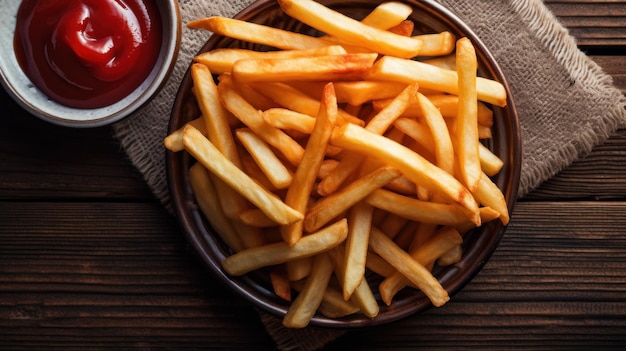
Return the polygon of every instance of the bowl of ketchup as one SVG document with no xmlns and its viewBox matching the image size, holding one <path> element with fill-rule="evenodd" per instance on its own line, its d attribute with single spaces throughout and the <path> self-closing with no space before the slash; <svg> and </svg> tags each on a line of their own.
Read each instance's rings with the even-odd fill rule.
<svg viewBox="0 0 626 351">
<path fill-rule="evenodd" d="M 0 10 L 0 80 L 4 87 L 15 100 L 34 115 L 55 124 L 73 127 L 94 127 L 109 124 L 128 116 L 152 98 L 161 88 L 171 72 L 176 61 L 181 33 L 180 15 L 177 0 L 25 0 L 10 2 Z"/>
</svg>

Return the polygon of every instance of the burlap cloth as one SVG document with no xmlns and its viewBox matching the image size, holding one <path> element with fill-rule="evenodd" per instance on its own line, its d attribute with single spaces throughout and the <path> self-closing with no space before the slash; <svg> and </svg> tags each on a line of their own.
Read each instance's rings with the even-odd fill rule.
<svg viewBox="0 0 626 351">
<path fill-rule="evenodd" d="M 625 98 L 612 84 L 611 77 L 602 72 L 601 68 L 579 51 L 574 40 L 540 0 L 474 0 L 440 0 L 471 26 L 497 59 L 508 78 L 521 120 L 523 147 L 523 162 L 519 194 L 522 196 L 603 141 L 615 130 L 626 125 Z M 168 83 L 156 98 L 139 112 L 114 125 L 114 132 L 131 161 L 140 171 L 158 199 L 167 207 L 169 206 L 162 141 L 165 135 L 171 108 L 178 86 L 192 58 L 209 36 L 208 32 L 184 28 L 179 60 Z M 344 331 L 309 328 L 302 330 L 287 330 L 282 327 L 279 319 L 262 313 L 261 318 L 280 350 L 319 349 Z M 253 0 L 179 0 L 183 23 L 201 17 L 212 15 L 233 16 Z"/>
</svg>

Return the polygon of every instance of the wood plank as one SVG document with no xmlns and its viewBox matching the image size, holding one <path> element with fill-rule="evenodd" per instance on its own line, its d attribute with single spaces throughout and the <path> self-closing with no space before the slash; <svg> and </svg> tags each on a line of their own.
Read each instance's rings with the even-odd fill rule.
<svg viewBox="0 0 626 351">
<path fill-rule="evenodd" d="M 603 71 L 610 75 L 613 79 L 613 84 L 623 92 L 626 96 L 626 65 L 623 63 L 626 62 L 626 55 L 622 54 L 618 55 L 601 55 L 603 56 L 595 55 L 589 57 L 600 66 L 602 67 Z"/>
<path fill-rule="evenodd" d="M 0 207 L 0 271 L 0 345 L 15 348 L 47 346 L 51 349 L 88 347 L 94 349 L 142 345 L 146 348 L 199 347 L 210 349 L 241 347 L 248 349 L 267 349 L 270 345 L 254 310 L 215 281 L 194 256 L 177 230 L 175 221 L 157 205 L 146 203 L 67 203 L 60 209 L 57 203 L 22 202 L 1 202 Z M 626 321 L 622 317 L 626 311 L 626 215 L 626 202 L 521 202 L 517 204 L 511 223 L 499 247 L 480 273 L 447 305 L 384 327 L 351 333 L 335 345 L 334 350 L 351 344 L 351 349 L 380 349 L 392 347 L 446 349 L 459 344 L 470 347 L 559 346 L 613 346 L 626 341 Z"/>
<path fill-rule="evenodd" d="M 52 125 L 29 114 L 10 98 L 4 90 L 0 88 L 0 105 L 3 109 L 0 125 L 0 199 L 47 199 L 72 198 L 119 198 L 152 200 L 153 196 L 137 171 L 124 156 L 117 142 L 111 138 L 111 127 L 105 127 L 86 129 L 69 128 Z"/>
<path fill-rule="evenodd" d="M 599 47 L 606 48 L 626 45 L 626 29 L 623 24 L 626 16 L 626 2 L 622 1 L 546 1 L 546 5 L 564 26 L 566 26 L 570 34 L 576 38 L 579 46 L 593 48 Z"/>
<path fill-rule="evenodd" d="M 604 19 L 621 17 L 626 16 L 626 2 L 622 1 L 604 1 L 545 1 L 547 7 L 558 17 L 568 17 L 577 18 L 596 17 L 600 22 Z"/>
<path fill-rule="evenodd" d="M 626 203 L 586 202 L 521 202 L 517 207 L 505 236 L 492 257 L 478 275 L 446 305 L 386 326 L 369 330 L 352 332 L 334 342 L 329 350 L 363 350 L 410 349 L 414 348 L 434 350 L 461 349 L 589 349 L 618 350 L 626 344 L 626 320 L 622 317 L 626 311 L 626 280 L 623 273 L 626 269 Z"/>
<path fill-rule="evenodd" d="M 259 319 L 257 311 L 246 302 L 233 294 L 213 278 L 189 248 L 174 219 L 155 203 L 94 203 L 0 202 L 0 329 L 0 349 L 90 350 L 119 348 L 168 349 L 202 348 L 211 349 L 239 348 L 253 350 L 269 349 L 272 343 Z"/>
<path fill-rule="evenodd" d="M 626 174 L 626 129 L 620 129 L 602 144 L 597 146 L 587 155 L 574 161 L 571 165 L 563 170 L 553 177 L 542 184 L 535 190 L 528 194 L 524 200 L 553 199 L 591 199 L 626 199 L 626 178 L 622 175 Z"/>
</svg>

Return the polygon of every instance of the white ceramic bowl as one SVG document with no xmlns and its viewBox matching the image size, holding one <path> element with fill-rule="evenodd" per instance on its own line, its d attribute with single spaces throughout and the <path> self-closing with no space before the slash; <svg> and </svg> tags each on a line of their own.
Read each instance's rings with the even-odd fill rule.
<svg viewBox="0 0 626 351">
<path fill-rule="evenodd" d="M 72 127 L 95 127 L 109 124 L 124 118 L 147 102 L 156 94 L 168 77 L 176 61 L 179 47 L 181 32 L 181 23 L 178 2 L 174 0 L 164 1 L 160 0 L 156 2 L 162 21 L 162 31 L 163 35 L 161 51 L 156 63 L 149 75 L 134 91 L 121 100 L 111 105 L 99 108 L 89 109 L 72 108 L 60 104 L 50 99 L 38 89 L 34 85 L 24 73 L 18 62 L 13 49 L 13 36 L 15 28 L 17 12 L 21 1 L 9 0 L 0 9 L 0 82 L 10 95 L 24 108 L 34 115 L 42 119 L 55 124 Z"/>
</svg>

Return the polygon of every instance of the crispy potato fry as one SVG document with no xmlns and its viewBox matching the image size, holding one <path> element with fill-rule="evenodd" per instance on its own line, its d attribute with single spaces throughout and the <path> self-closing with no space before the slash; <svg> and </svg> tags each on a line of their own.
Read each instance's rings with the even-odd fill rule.
<svg viewBox="0 0 626 351">
<path fill-rule="evenodd" d="M 216 192 L 215 188 L 207 171 L 200 163 L 195 163 L 189 170 L 189 178 L 190 184 L 199 207 L 216 232 L 225 243 L 236 252 L 240 251 L 245 248 L 230 219 L 227 218 L 223 211 Z"/>
<path fill-rule="evenodd" d="M 397 25 L 388 29 L 391 32 L 399 35 L 408 37 L 412 35 L 414 30 L 414 22 L 410 20 L 405 20 Z M 422 44 L 422 48 L 423 50 L 423 46 Z"/>
<path fill-rule="evenodd" d="M 365 25 L 383 30 L 387 30 L 403 22 L 414 10 L 408 5 L 404 3 L 396 1 L 387 1 L 380 4 L 369 14 L 361 20 L 361 23 Z"/>
<path fill-rule="evenodd" d="M 184 126 L 190 125 L 197 129 L 201 132 L 206 136 L 206 126 L 203 117 L 199 117 L 188 122 L 182 127 L 166 136 L 164 139 L 164 144 L 165 148 L 173 152 L 179 152 L 184 150 L 184 146 L 182 142 Z"/>
<path fill-rule="evenodd" d="M 350 299 L 357 304 L 362 312 L 367 316 L 372 318 L 378 315 L 380 308 L 372 291 L 365 277 L 362 277 L 361 282 L 353 292 Z M 345 281 L 345 269 L 344 263 L 346 258 L 344 257 L 345 253 L 345 248 L 342 244 L 329 251 L 330 256 L 332 257 L 335 263 L 335 274 L 340 282 Z"/>
<path fill-rule="evenodd" d="M 440 68 L 449 70 L 456 71 L 456 55 L 454 53 L 447 55 L 443 56 L 439 56 L 421 60 L 424 63 L 435 66 Z M 455 42 L 453 42 L 453 46 L 455 46 Z"/>
<path fill-rule="evenodd" d="M 442 306 L 449 300 L 449 296 L 447 292 L 432 274 L 422 265 L 413 259 L 408 253 L 397 246 L 394 242 L 378 229 L 373 226 L 370 236 L 369 244 L 371 249 L 392 265 L 397 270 L 412 283 L 416 286 L 427 296 L 434 306 Z"/>
<path fill-rule="evenodd" d="M 255 109 L 236 92 L 230 79 L 225 79 L 218 84 L 218 89 L 223 105 L 230 111 L 241 121 L 269 144 L 281 152 L 291 164 L 298 165 L 301 161 L 304 150 L 298 143 L 281 130 L 274 127 L 265 122 L 261 112 Z"/>
<path fill-rule="evenodd" d="M 329 284 L 324 292 L 324 295 L 321 303 L 317 311 L 328 318 L 339 318 L 359 312 L 360 310 L 357 304 L 349 300 L 348 301 L 344 300 L 341 292 L 331 284 Z M 306 281 L 301 280 L 290 283 L 295 291 L 301 291 L 304 287 Z"/>
<path fill-rule="evenodd" d="M 458 244 L 440 256 L 437 260 L 437 264 L 441 266 L 447 266 L 452 265 L 458 262 L 462 259 L 463 249 L 461 245 L 462 244 Z"/>
<path fill-rule="evenodd" d="M 489 207 L 481 207 L 480 209 L 481 223 L 487 223 L 496 219 L 500 217 L 500 212 L 497 211 Z M 463 224 L 455 226 L 456 230 L 463 235 L 464 234 L 473 229 L 477 226 L 475 224 L 467 222 Z"/>
<path fill-rule="evenodd" d="M 427 154 L 435 155 L 435 149 L 433 136 L 428 127 L 422 123 L 412 118 L 403 117 L 398 119 L 394 122 L 394 126 L 400 130 L 412 139 L 422 147 L 429 153 Z M 423 153 L 419 153 L 424 157 L 426 158 L 426 155 Z"/>
<path fill-rule="evenodd" d="M 315 124 L 316 118 L 308 115 L 283 108 L 274 108 L 263 111 L 263 119 L 268 123 L 276 128 L 294 130 L 307 134 L 312 133 Z"/>
<path fill-rule="evenodd" d="M 236 61 L 231 69 L 234 79 L 244 82 L 272 82 L 303 81 L 311 80 L 317 81 L 353 80 L 362 78 L 372 66 L 377 57 L 376 53 L 357 53 L 353 54 L 305 57 L 291 58 L 244 59 Z"/>
<path fill-rule="evenodd" d="M 297 259 L 306 257 L 310 257 L 329 250 L 340 244 L 345 240 L 348 231 L 346 219 L 342 219 L 324 228 L 317 232 L 305 236 L 299 241 L 291 247 L 284 242 L 273 243 L 258 247 L 243 250 L 228 257 L 222 263 L 223 269 L 229 274 L 235 276 L 239 276 L 256 269 L 283 263 Z"/>
<path fill-rule="evenodd" d="M 329 83 L 324 90 L 324 95 L 314 128 L 307 143 L 302 160 L 297 169 L 292 183 L 287 192 L 285 199 L 285 203 L 300 211 L 304 212 L 308 204 L 308 201 L 324 157 L 324 151 L 329 140 L 337 117 L 337 104 L 332 83 Z M 295 244 L 299 240 L 302 235 L 304 223 L 301 220 L 290 225 L 281 227 L 281 233 L 284 239 L 290 246 Z"/>
<path fill-rule="evenodd" d="M 238 168 L 242 168 L 241 162 L 228 119 L 227 112 L 220 102 L 218 94 L 217 87 L 209 70 L 206 66 L 199 64 L 192 64 L 191 69 L 191 74 L 194 84 L 194 90 L 198 106 L 202 114 L 206 130 L 206 134 L 209 141 L 231 162 Z M 216 187 L 222 207 L 227 217 L 236 219 L 241 212 L 248 208 L 248 205 L 241 196 L 237 194 L 229 187 L 223 185 L 221 180 L 216 180 Z"/>
<path fill-rule="evenodd" d="M 272 287 L 275 294 L 286 301 L 291 301 L 291 284 L 287 278 L 284 266 L 280 265 L 275 267 L 271 270 L 269 274 Z"/>
<path fill-rule="evenodd" d="M 457 41 L 456 57 L 458 80 L 458 94 L 459 98 L 457 119 L 456 126 L 457 130 L 456 135 L 458 139 L 456 152 L 461 178 L 470 191 L 475 191 L 478 186 L 482 172 L 480 164 L 479 147 L 478 123 L 477 118 L 477 103 L 476 82 L 477 60 L 473 45 L 468 38 L 462 38 Z"/>
<path fill-rule="evenodd" d="M 508 224 L 509 220 L 509 216 L 507 204 L 504 195 L 494 182 L 485 174 L 481 171 L 481 176 L 477 187 L 473 194 L 478 202 L 495 210 L 501 213 L 499 217 L 503 224 Z"/>
<path fill-rule="evenodd" d="M 339 45 L 331 45 L 318 48 L 308 49 L 270 51 L 264 52 L 246 49 L 228 48 L 221 48 L 202 53 L 194 57 L 194 61 L 205 65 L 215 74 L 230 73 L 235 62 L 244 59 L 276 59 L 297 58 L 347 54 L 346 50 Z"/>
<path fill-rule="evenodd" d="M 278 0 L 278 3 L 286 14 L 299 20 L 304 23 L 346 43 L 363 47 L 384 55 L 390 55 L 398 57 L 410 58 L 417 55 L 422 46 L 422 42 L 418 39 L 399 35 L 373 27 L 371 27 L 331 9 L 313 0 Z"/>
<path fill-rule="evenodd" d="M 331 139 L 331 143 L 349 150 L 357 150 L 377 158 L 400 170 L 404 175 L 418 184 L 441 194 L 450 201 L 466 208 L 471 221 L 479 225 L 480 221 L 478 206 L 469 191 L 451 175 L 430 163 L 421 156 L 402 145 L 355 125 L 348 124 L 335 130 Z"/>
<path fill-rule="evenodd" d="M 264 111 L 273 108 L 280 107 L 276 103 L 247 84 L 238 83 L 237 86 L 237 90 L 241 97 L 251 105 L 258 110 Z M 236 122 L 240 123 L 240 121 L 234 117 L 230 118 Z M 231 127 L 236 128 L 241 126 L 233 125 L 231 123 Z M 226 76 L 227 75 L 223 75 L 219 77 Z"/>
<path fill-rule="evenodd" d="M 371 80 L 392 81 L 401 82 L 409 84 L 414 82 L 418 82 L 421 88 L 427 88 L 453 94 L 458 94 L 458 74 L 454 71 L 444 69 L 415 60 L 411 60 L 388 56 L 384 56 L 375 63 L 367 78 Z M 494 80 L 478 77 L 476 80 L 476 87 L 479 100 L 498 106 L 502 107 L 506 105 L 506 92 L 502 84 Z"/>
<path fill-rule="evenodd" d="M 346 247 L 344 267 L 343 294 L 344 299 L 348 300 L 354 291 L 362 281 L 365 273 L 365 265 L 368 248 L 368 239 L 371 228 L 371 222 L 374 208 L 362 202 L 359 202 L 351 208 L 348 218 L 348 226 L 349 230 L 345 246 Z"/>
<path fill-rule="evenodd" d="M 311 206 L 306 212 L 304 220 L 304 230 L 308 232 L 314 232 L 337 216 L 364 198 L 373 191 L 383 186 L 393 179 L 401 175 L 401 171 L 389 166 L 383 166 L 378 169 L 366 175 L 351 183 L 339 191 L 321 199 Z"/>
<path fill-rule="evenodd" d="M 380 230 L 391 239 L 394 240 L 400 233 L 405 226 L 409 221 L 409 220 L 396 214 L 390 211 L 384 218 L 381 222 L 376 224 L 379 230 Z"/>
<path fill-rule="evenodd" d="M 261 187 L 253 180 L 224 156 L 217 148 L 196 129 L 188 125 L 184 131 L 183 141 L 186 151 L 192 155 L 210 171 L 235 190 L 259 208 L 271 219 L 280 224 L 289 224 L 302 219 L 304 215 L 286 205 L 274 194 Z"/>
<path fill-rule="evenodd" d="M 198 106 L 201 112 L 206 126 L 208 139 L 230 160 L 240 167 L 239 158 L 236 145 L 231 131 L 226 108 L 220 103 L 220 99 L 216 83 L 213 79 L 212 72 L 204 65 L 195 63 L 191 65 L 191 74 L 194 85 L 194 91 Z"/>
<path fill-rule="evenodd" d="M 285 327 L 292 328 L 303 328 L 307 326 L 321 303 L 326 289 L 333 271 L 333 262 L 327 254 L 321 253 L 315 257 L 312 271 L 307 280 L 305 285 L 289 308 L 282 322 Z"/>
<path fill-rule="evenodd" d="M 335 83 L 335 86 L 338 102 L 344 102 L 353 105 L 360 105 L 375 100 L 394 98 L 400 94 L 407 86 L 407 84 L 394 82 L 370 81 L 360 80 L 362 81 L 346 82 L 339 82 Z"/>
<path fill-rule="evenodd" d="M 313 257 L 303 257 L 299 258 L 285 262 L 285 267 L 286 265 L 288 279 L 291 281 L 298 281 L 303 279 L 307 277 L 311 272 L 313 261 Z"/>
<path fill-rule="evenodd" d="M 423 244 L 418 246 L 410 253 L 410 257 L 422 266 L 428 266 L 448 251 L 462 243 L 462 238 L 458 232 L 452 228 L 445 227 L 440 230 L 431 238 Z M 386 304 L 390 305 L 393 297 L 398 291 L 410 283 L 411 281 L 398 271 L 387 278 L 379 285 L 380 296 Z"/>
<path fill-rule="evenodd" d="M 262 228 L 271 227 L 279 225 L 271 219 L 262 211 L 258 208 L 249 209 L 244 211 L 239 214 L 239 220 L 243 223 L 249 226 Z"/>
<path fill-rule="evenodd" d="M 370 132 L 381 135 L 392 125 L 394 121 L 400 117 L 406 108 L 415 98 L 419 88 L 417 84 L 410 84 L 388 105 L 371 119 L 365 128 Z M 365 157 L 357 152 L 348 152 L 348 156 L 343 158 L 333 173 L 328 177 L 322 180 L 317 188 L 320 195 L 327 195 L 331 194 L 354 173 Z"/>
<path fill-rule="evenodd" d="M 444 118 L 456 118 L 458 113 L 458 96 L 447 94 L 432 94 L 427 96 L 431 103 L 437 107 Z M 478 102 L 477 109 L 477 116 L 479 124 L 486 127 L 491 127 L 493 124 L 493 111 L 482 102 Z M 422 118 L 422 111 L 419 103 L 413 103 L 408 106 L 403 117 Z M 391 99 L 386 98 L 384 99 L 379 99 L 373 102 L 373 106 L 375 110 L 379 111 L 391 102 Z M 396 84 L 404 84 L 402 83 L 393 83 Z"/>
<path fill-rule="evenodd" d="M 321 102 L 284 83 L 258 83 L 253 85 L 264 95 L 273 100 L 280 105 L 293 111 L 305 114 L 314 117 L 317 115 Z M 340 109 L 338 111 L 338 119 L 337 124 L 340 125 L 347 123 L 353 123 L 359 125 L 364 125 L 363 121 L 356 117 L 351 115 Z"/>
<path fill-rule="evenodd" d="M 493 176 L 497 174 L 501 170 L 504 165 L 503 159 L 501 159 L 485 146 L 483 144 L 479 144 L 479 149 L 481 165 L 481 169 L 489 176 Z"/>
<path fill-rule="evenodd" d="M 382 277 L 388 277 L 396 271 L 388 262 L 383 259 L 378 255 L 374 253 L 370 250 L 367 254 L 366 262 L 366 266 L 368 269 Z"/>
<path fill-rule="evenodd" d="M 431 131 L 432 138 L 434 142 L 434 146 L 437 166 L 448 173 L 454 176 L 454 170 L 455 152 L 447 126 L 440 112 L 437 108 L 428 98 L 421 94 L 417 94 L 417 99 L 420 105 L 422 111 L 423 119 Z"/>
<path fill-rule="evenodd" d="M 458 205 L 441 203 L 420 200 L 398 194 L 394 192 L 382 189 L 378 189 L 371 192 L 364 200 L 372 206 L 395 214 L 404 218 L 420 222 L 447 225 L 460 225 L 469 222 L 473 222 L 468 219 L 466 213 Z"/>
<path fill-rule="evenodd" d="M 287 187 L 291 184 L 293 177 L 291 172 L 274 153 L 273 151 L 267 143 L 248 128 L 240 128 L 235 131 L 235 133 L 238 139 L 254 159 L 273 186 L 278 189 L 282 189 Z"/>
<path fill-rule="evenodd" d="M 447 31 L 443 31 L 443 32 L 431 34 L 422 34 L 413 37 L 419 39 L 423 44 L 419 54 L 421 56 L 440 56 L 447 55 L 453 52 L 455 46 L 456 38 L 452 33 Z"/>
<path fill-rule="evenodd" d="M 320 48 L 335 44 L 326 40 L 302 34 L 279 29 L 267 26 L 225 17 L 215 16 L 194 20 L 188 23 L 186 27 L 197 29 L 204 29 L 217 34 L 248 42 L 265 45 L 276 48 L 288 50 Z"/>
</svg>

